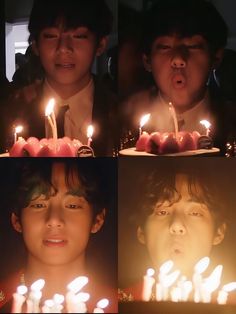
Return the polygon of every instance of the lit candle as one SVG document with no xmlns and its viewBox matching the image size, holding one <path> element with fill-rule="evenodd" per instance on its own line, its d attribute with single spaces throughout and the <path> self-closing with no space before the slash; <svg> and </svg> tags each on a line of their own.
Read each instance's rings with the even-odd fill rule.
<svg viewBox="0 0 236 314">
<path fill-rule="evenodd" d="M 26 299 L 27 298 L 23 295 L 27 293 L 27 287 L 23 285 L 17 287 L 17 292 L 13 294 L 13 300 L 12 309 L 12 313 L 22 313 L 22 307 Z"/>
<path fill-rule="evenodd" d="M 54 109 L 55 101 L 54 99 L 50 99 L 46 108 L 45 112 L 45 116 L 47 117 L 49 124 L 51 127 L 53 138 L 55 143 L 56 143 L 57 137 L 57 126 L 55 116 Z"/>
<path fill-rule="evenodd" d="M 236 289 L 236 282 L 231 282 L 231 283 L 224 285 L 220 291 L 219 291 L 217 299 L 218 304 L 226 304 L 227 302 L 227 300 L 229 292 L 230 292 Z"/>
<path fill-rule="evenodd" d="M 139 134 L 139 138 L 141 136 L 142 132 L 142 127 L 147 123 L 150 118 L 150 114 L 147 114 L 143 116 L 142 117 L 140 120 Z"/>
<path fill-rule="evenodd" d="M 87 129 L 87 137 L 88 139 L 87 146 L 91 147 L 90 146 L 92 141 L 92 137 L 93 135 L 94 129 L 92 125 L 89 125 Z"/>
<path fill-rule="evenodd" d="M 169 290 L 170 288 L 174 283 L 177 279 L 180 273 L 180 272 L 181 271 L 177 270 L 173 272 L 168 275 L 166 275 L 163 281 L 163 300 L 166 301 L 168 300 L 169 294 Z"/>
<path fill-rule="evenodd" d="M 40 300 L 42 296 L 42 292 L 41 291 L 43 288 L 45 284 L 45 281 L 42 279 L 40 279 L 36 281 L 31 285 L 31 288 L 28 300 L 27 301 L 27 313 L 38 313 L 40 312 L 39 307 Z"/>
<path fill-rule="evenodd" d="M 19 125 L 20 126 L 15 127 L 14 132 L 15 130 L 14 135 L 14 143 L 18 142 L 17 141 L 17 134 L 22 132 L 23 130 L 23 126 Z"/>
<path fill-rule="evenodd" d="M 206 303 L 210 303 L 211 301 L 211 295 L 219 286 L 223 268 L 222 264 L 215 267 L 215 268 L 212 272 L 208 278 L 204 279 L 204 280 L 201 287 L 201 297 L 203 302 Z"/>
<path fill-rule="evenodd" d="M 67 312 L 72 313 L 75 305 L 75 296 L 88 282 L 88 278 L 84 276 L 80 276 L 76 278 L 67 286 L 67 287 L 69 291 L 67 292 L 66 297 L 66 302 Z"/>
<path fill-rule="evenodd" d="M 97 302 L 96 308 L 94 308 L 93 313 L 104 313 L 104 308 L 106 308 L 109 304 L 109 300 L 104 298 Z"/>
<path fill-rule="evenodd" d="M 151 297 L 153 285 L 154 285 L 155 279 L 151 276 L 153 276 L 155 272 L 154 269 L 150 268 L 149 268 L 146 273 L 146 274 L 143 278 L 143 282 L 142 299 L 144 301 L 149 301 Z"/>
<path fill-rule="evenodd" d="M 55 294 L 53 297 L 53 305 L 51 311 L 53 313 L 61 313 L 63 308 L 62 303 L 63 303 L 65 298 L 64 297 L 63 295 L 59 294 Z"/>
<path fill-rule="evenodd" d="M 164 282 L 166 274 L 171 270 L 174 264 L 173 261 L 169 260 L 168 260 L 160 266 L 158 277 L 158 281 L 159 281 L 156 285 L 156 299 L 157 301 L 161 301 L 164 299 L 165 291 Z"/>
<path fill-rule="evenodd" d="M 178 125 L 176 113 L 175 109 L 172 103 L 173 102 L 169 102 L 169 110 L 172 117 L 173 118 L 174 126 L 175 136 L 177 140 L 178 130 Z"/>
<path fill-rule="evenodd" d="M 206 270 L 209 265 L 210 261 L 209 257 L 204 257 L 198 261 L 194 267 L 193 281 L 194 289 L 194 302 L 198 303 L 199 302 L 200 302 L 201 287 L 202 283 L 202 278 L 201 274 Z"/>
<path fill-rule="evenodd" d="M 201 120 L 200 123 L 201 124 L 206 128 L 206 136 L 209 136 L 211 124 L 209 121 L 205 120 Z"/>
<path fill-rule="evenodd" d="M 54 305 L 54 301 L 50 299 L 51 300 L 45 300 L 44 305 L 42 307 L 42 313 L 53 313 L 52 309 Z"/>
</svg>

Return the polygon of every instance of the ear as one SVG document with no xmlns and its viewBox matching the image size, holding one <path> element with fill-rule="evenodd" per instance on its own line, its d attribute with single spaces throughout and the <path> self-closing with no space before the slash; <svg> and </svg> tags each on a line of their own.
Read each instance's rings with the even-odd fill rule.
<svg viewBox="0 0 236 314">
<path fill-rule="evenodd" d="M 144 234 L 143 229 L 139 226 L 137 230 L 137 237 L 138 239 L 141 244 L 145 244 L 145 238 Z"/>
<path fill-rule="evenodd" d="M 217 245 L 221 243 L 223 240 L 225 236 L 226 229 L 226 225 L 224 222 L 217 230 L 215 236 L 213 240 L 213 245 Z"/>
<path fill-rule="evenodd" d="M 213 67 L 214 69 L 218 68 L 220 64 L 222 61 L 224 54 L 224 48 L 219 49 L 216 53 L 215 52 L 213 63 Z"/>
<path fill-rule="evenodd" d="M 143 60 L 144 68 L 147 70 L 145 71 L 152 72 L 150 57 L 145 54 L 143 54 Z"/>
<path fill-rule="evenodd" d="M 22 232 L 22 229 L 20 221 L 18 216 L 14 213 L 12 213 L 11 216 L 11 221 L 12 225 L 15 230 L 16 231 L 20 233 Z"/>
<path fill-rule="evenodd" d="M 106 37 L 102 37 L 99 41 L 98 46 L 96 52 L 96 56 L 101 56 L 99 55 L 103 54 L 106 49 L 108 41 L 108 36 L 104 36 Z"/>
<path fill-rule="evenodd" d="M 36 41 L 34 40 L 33 39 L 31 46 L 32 44 L 32 49 L 33 53 L 37 56 L 39 56 L 39 53 Z"/>
<path fill-rule="evenodd" d="M 104 223 L 106 211 L 105 207 L 99 214 L 97 214 L 94 221 L 91 229 L 91 233 L 97 233 L 101 228 Z"/>
</svg>

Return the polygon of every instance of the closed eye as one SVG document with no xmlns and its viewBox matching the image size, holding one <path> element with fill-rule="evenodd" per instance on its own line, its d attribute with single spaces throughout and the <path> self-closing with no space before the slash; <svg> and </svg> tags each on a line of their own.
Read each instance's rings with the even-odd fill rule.
<svg viewBox="0 0 236 314">
<path fill-rule="evenodd" d="M 58 38 L 58 35 L 56 34 L 48 33 L 44 33 L 43 36 L 45 39 L 51 39 Z"/>
</svg>

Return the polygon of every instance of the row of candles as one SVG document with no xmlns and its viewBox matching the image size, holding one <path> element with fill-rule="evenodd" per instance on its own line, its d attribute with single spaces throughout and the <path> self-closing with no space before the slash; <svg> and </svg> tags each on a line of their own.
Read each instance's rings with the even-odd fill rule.
<svg viewBox="0 0 236 314">
<path fill-rule="evenodd" d="M 177 139 L 178 131 L 178 125 L 176 112 L 172 103 L 170 101 L 169 106 L 169 111 L 173 120 L 174 124 L 174 130 L 175 136 Z M 149 120 L 151 115 L 149 113 L 141 117 L 139 127 L 139 137 L 140 137 L 142 133 L 142 129 L 144 126 Z M 208 120 L 201 120 L 200 123 L 202 125 L 206 128 L 206 136 L 209 136 L 211 124 Z"/>
<path fill-rule="evenodd" d="M 236 290 L 236 282 L 231 282 L 224 285 L 219 289 L 221 282 L 221 278 L 223 267 L 222 265 L 217 265 L 208 277 L 203 278 L 203 272 L 208 268 L 210 261 L 209 257 L 203 257 L 194 267 L 194 272 L 192 277 L 192 281 L 188 280 L 185 276 L 181 275 L 180 271 L 176 270 L 170 273 L 170 272 L 174 265 L 173 261 L 169 260 L 162 264 L 158 272 L 157 279 L 156 281 L 154 277 L 155 271 L 151 267 L 147 270 L 146 274 L 143 278 L 143 282 L 142 301 L 148 301 L 151 299 L 153 290 L 155 284 L 155 297 L 156 301 L 163 301 L 184 302 L 192 300 L 196 303 L 200 302 L 209 303 L 212 301 L 212 293 L 218 290 L 217 301 L 218 304 L 226 304 L 227 302 L 229 292 Z"/>
<path fill-rule="evenodd" d="M 51 128 L 52 132 L 53 139 L 56 144 L 56 142 L 58 137 L 57 130 L 57 124 L 54 109 L 55 104 L 55 100 L 54 99 L 50 99 L 47 106 L 45 110 L 45 116 L 47 119 Z M 89 125 L 87 129 L 87 137 L 88 139 L 87 146 L 91 147 L 90 146 L 92 141 L 92 137 L 94 132 L 94 127 L 91 125 Z M 14 142 L 15 144 L 18 138 L 18 134 L 22 132 L 23 130 L 23 126 L 19 125 L 14 128 Z"/>
<path fill-rule="evenodd" d="M 88 282 L 88 278 L 84 276 L 79 276 L 72 281 L 67 287 L 68 291 L 65 297 L 59 294 L 55 294 L 52 299 L 49 299 L 45 301 L 43 306 L 40 306 L 40 302 L 42 295 L 42 290 L 46 282 L 42 279 L 35 281 L 31 286 L 29 292 L 27 287 L 23 285 L 17 287 L 17 291 L 13 294 L 13 298 L 12 313 L 54 313 L 61 313 L 65 312 L 63 304 L 65 303 L 66 313 L 87 313 L 87 308 L 86 303 L 90 297 L 89 293 L 81 292 L 81 290 Z M 93 313 L 104 313 L 104 309 L 108 306 L 109 300 L 104 298 L 98 301 L 95 308 L 94 307 Z M 23 307 L 26 303 L 26 309 Z"/>
</svg>

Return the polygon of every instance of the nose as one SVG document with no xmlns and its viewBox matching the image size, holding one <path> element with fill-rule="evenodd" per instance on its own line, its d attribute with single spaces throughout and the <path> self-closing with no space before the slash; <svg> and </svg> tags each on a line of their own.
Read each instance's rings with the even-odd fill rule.
<svg viewBox="0 0 236 314">
<path fill-rule="evenodd" d="M 56 208 L 54 208 L 51 206 L 48 211 L 46 219 L 46 224 L 48 228 L 59 228 L 63 227 L 64 223 L 64 219 L 63 215 L 61 211 L 58 207 Z"/>
<path fill-rule="evenodd" d="M 173 219 L 170 224 L 170 234 L 175 235 L 185 235 L 186 233 L 186 228 L 183 220 L 179 217 L 175 217 L 177 216 L 173 217 Z"/>
<path fill-rule="evenodd" d="M 182 49 L 178 49 L 178 50 L 174 52 L 174 54 L 172 58 L 171 65 L 174 68 L 184 68 L 186 65 L 187 55 L 185 54 L 187 54 L 183 49 L 182 47 Z"/>
<path fill-rule="evenodd" d="M 66 35 L 62 34 L 59 39 L 58 44 L 58 49 L 57 49 L 58 51 L 66 53 L 74 51 L 73 50 L 73 45 L 72 45 L 70 37 Z"/>
</svg>

